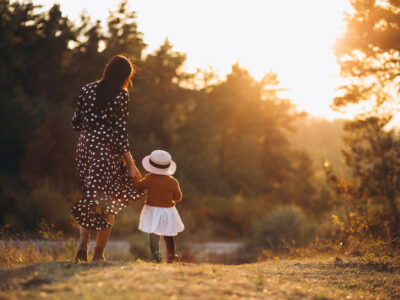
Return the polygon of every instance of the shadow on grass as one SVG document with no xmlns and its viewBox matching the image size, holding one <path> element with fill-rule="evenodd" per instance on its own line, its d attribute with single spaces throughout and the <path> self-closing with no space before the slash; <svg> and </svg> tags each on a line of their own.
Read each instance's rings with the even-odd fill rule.
<svg viewBox="0 0 400 300">
<path fill-rule="evenodd" d="M 383 260 L 369 261 L 365 261 L 361 259 L 352 257 L 346 257 L 345 260 L 337 257 L 334 261 L 322 264 L 304 263 L 299 262 L 292 265 L 299 269 L 314 269 L 316 268 L 332 270 L 336 268 L 339 269 L 345 269 L 363 271 L 367 271 L 371 272 L 373 271 L 385 273 L 400 273 L 400 260 L 396 259 L 392 259 L 389 261 Z"/>
<path fill-rule="evenodd" d="M 20 289 L 26 290 L 29 289 L 36 288 L 42 285 L 62 281 L 74 275 L 75 274 L 95 269 L 101 269 L 115 266 L 121 264 L 114 262 L 78 263 L 70 262 L 49 262 L 47 263 L 39 263 L 17 268 L 0 270 L 0 291 L 4 291 Z"/>
<path fill-rule="evenodd" d="M 383 272 L 394 273 L 400 273 L 400 265 L 399 261 L 389 262 L 385 261 L 365 262 L 350 262 L 336 261 L 335 264 L 336 267 L 342 268 L 357 269 L 371 271 Z"/>
</svg>

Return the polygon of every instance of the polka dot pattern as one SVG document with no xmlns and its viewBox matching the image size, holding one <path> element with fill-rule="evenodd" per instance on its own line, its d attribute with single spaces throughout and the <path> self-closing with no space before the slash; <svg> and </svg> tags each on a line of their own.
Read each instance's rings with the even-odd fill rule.
<svg viewBox="0 0 400 300">
<path fill-rule="evenodd" d="M 78 99 L 78 104 L 72 120 L 72 126 L 74 130 L 80 131 L 76 154 L 78 172 L 84 195 L 82 199 L 74 203 L 70 211 L 79 225 L 91 230 L 103 230 L 111 226 L 101 214 L 116 214 L 128 205 L 130 201 L 140 198 L 141 192 L 135 189 L 121 158 L 122 153 L 129 151 L 127 128 L 128 109 L 129 97 L 126 91 L 122 90 L 103 110 L 99 111 L 96 106 L 96 89 L 98 81 L 84 86 Z M 99 209 L 102 213 L 97 212 Z"/>
</svg>

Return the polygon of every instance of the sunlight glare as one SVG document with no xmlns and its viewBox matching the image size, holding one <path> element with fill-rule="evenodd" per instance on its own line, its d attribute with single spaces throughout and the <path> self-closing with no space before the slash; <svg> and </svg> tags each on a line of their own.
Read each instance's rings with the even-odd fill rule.
<svg viewBox="0 0 400 300">
<path fill-rule="evenodd" d="M 343 12 L 352 10 L 348 0 L 302 0 L 270 0 L 266 1 L 222 0 L 185 1 L 175 0 L 130 0 L 130 7 L 137 12 L 139 30 L 143 32 L 145 42 L 149 45 L 144 54 L 155 51 L 167 37 L 176 51 L 187 53 L 187 60 L 183 70 L 195 72 L 197 68 L 206 69 L 210 66 L 217 71 L 221 78 L 231 71 L 231 66 L 237 62 L 251 73 L 257 79 L 261 79 L 269 70 L 277 73 L 282 87 L 289 90 L 281 95 L 291 99 L 300 109 L 321 117 L 332 118 L 345 116 L 334 112 L 329 107 L 335 94 L 335 89 L 340 86 L 339 69 L 332 48 L 336 38 L 344 28 Z M 82 2 L 59 0 L 62 9 L 73 19 L 77 19 L 82 8 L 95 19 L 100 19 L 105 26 L 108 10 L 114 10 L 120 1 L 112 0 L 105 2 L 89 0 L 82 7 Z M 35 3 L 50 5 L 54 2 L 47 0 L 36 0 Z"/>
<path fill-rule="evenodd" d="M 198 2 L 172 0 L 165 2 L 151 1 L 159 5 L 157 12 L 151 12 L 152 18 L 138 17 L 144 32 L 158 32 L 158 42 L 149 42 L 150 45 L 160 45 L 166 35 L 177 50 L 189 54 L 185 70 L 193 72 L 199 67 L 204 68 L 209 64 L 222 76 L 231 71 L 231 65 L 238 62 L 252 73 L 257 79 L 261 79 L 268 71 L 276 72 L 283 88 L 290 89 L 282 95 L 291 99 L 301 109 L 316 115 L 330 118 L 346 116 L 332 111 L 329 106 L 335 94 L 335 89 L 340 85 L 339 70 L 332 48 L 336 38 L 344 28 L 343 12 L 351 10 L 347 0 L 324 1 L 316 0 L 295 1 L 291 0 L 269 1 L 212 1 L 206 0 Z M 139 5 L 138 11 L 147 11 L 140 0 L 134 5 Z M 177 15 L 173 13 L 176 6 L 180 6 L 181 15 Z M 165 11 L 171 11 L 170 16 L 166 17 Z M 150 24 L 150 20 L 160 20 Z M 153 35 L 146 38 L 153 39 Z M 158 24 L 163 24 L 162 29 Z"/>
</svg>

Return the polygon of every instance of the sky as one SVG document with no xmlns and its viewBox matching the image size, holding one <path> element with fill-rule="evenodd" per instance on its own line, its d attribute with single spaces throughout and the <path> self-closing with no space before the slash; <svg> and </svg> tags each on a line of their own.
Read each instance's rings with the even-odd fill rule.
<svg viewBox="0 0 400 300">
<path fill-rule="evenodd" d="M 344 29 L 343 12 L 352 10 L 347 0 L 200 0 L 129 0 L 130 8 L 137 12 L 138 30 L 144 33 L 144 42 L 148 44 L 147 53 L 154 51 L 168 38 L 175 51 L 187 53 L 187 60 L 184 67 L 185 71 L 194 72 L 197 68 L 206 69 L 211 66 L 222 79 L 231 71 L 231 66 L 237 62 L 251 73 L 257 80 L 270 71 L 277 73 L 282 87 L 289 89 L 281 95 L 287 97 L 301 109 L 315 116 L 331 119 L 346 116 L 332 111 L 329 106 L 340 84 L 339 68 L 332 48 L 336 38 Z M 121 0 L 110 0 L 106 1 L 92 0 L 79 1 L 71 0 L 32 0 L 36 4 L 42 4 L 46 8 L 56 3 L 60 4 L 62 12 L 69 16 L 71 20 L 77 21 L 81 12 L 85 10 L 93 19 L 106 20 L 109 10 L 115 10 Z"/>
</svg>

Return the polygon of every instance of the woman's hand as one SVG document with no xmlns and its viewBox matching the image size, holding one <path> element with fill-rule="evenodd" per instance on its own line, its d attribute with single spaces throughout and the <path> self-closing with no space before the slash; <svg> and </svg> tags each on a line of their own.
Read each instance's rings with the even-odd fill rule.
<svg viewBox="0 0 400 300">
<path fill-rule="evenodd" d="M 128 173 L 130 177 L 135 178 L 140 180 L 142 177 L 142 176 L 139 170 L 138 169 L 135 164 L 130 164 L 132 165 L 129 165 L 128 169 Z"/>
<path fill-rule="evenodd" d="M 123 152 L 122 158 L 125 163 L 125 167 L 126 165 L 128 170 L 128 175 L 132 178 L 141 179 L 142 177 L 137 167 L 136 166 L 134 161 L 130 152 L 129 151 L 124 153 Z"/>
<path fill-rule="evenodd" d="M 142 176 L 140 172 L 136 166 L 135 164 L 133 167 L 135 171 L 134 179 L 135 178 L 139 180 L 142 179 Z"/>
</svg>

